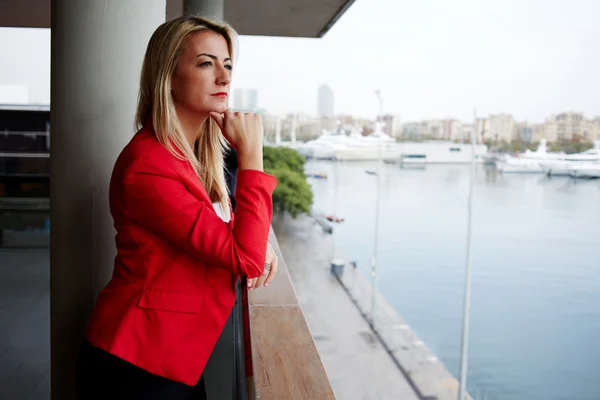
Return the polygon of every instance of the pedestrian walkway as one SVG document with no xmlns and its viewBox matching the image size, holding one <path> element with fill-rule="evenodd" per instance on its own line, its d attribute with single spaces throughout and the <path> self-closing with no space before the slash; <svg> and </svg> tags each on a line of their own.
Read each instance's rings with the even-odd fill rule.
<svg viewBox="0 0 600 400">
<path fill-rule="evenodd" d="M 331 236 L 323 235 L 308 217 L 295 220 L 286 218 L 283 224 L 275 223 L 277 238 L 308 324 L 316 343 L 321 358 L 337 398 L 341 400 L 417 400 L 418 397 L 392 359 L 373 333 L 368 325 L 341 285 L 329 271 L 329 263 L 331 255 Z"/>
</svg>

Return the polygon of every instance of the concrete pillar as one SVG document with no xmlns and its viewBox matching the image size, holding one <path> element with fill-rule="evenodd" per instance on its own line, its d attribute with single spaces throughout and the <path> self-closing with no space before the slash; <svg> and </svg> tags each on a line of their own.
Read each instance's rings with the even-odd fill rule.
<svg viewBox="0 0 600 400">
<path fill-rule="evenodd" d="M 105 285 L 111 276 L 115 252 L 114 243 L 114 231 L 108 205 L 108 191 L 110 176 L 116 157 L 133 135 L 133 123 L 143 57 L 149 38 L 158 25 L 165 21 L 165 0 L 51 0 L 51 121 L 52 125 L 51 144 L 51 381 L 52 399 L 75 399 L 74 388 L 76 354 L 82 341 L 84 327 L 99 290 Z"/>
<path fill-rule="evenodd" d="M 184 13 L 188 13 L 191 12 L 202 16 L 209 17 L 221 21 L 224 19 L 224 0 L 184 0 Z"/>
</svg>

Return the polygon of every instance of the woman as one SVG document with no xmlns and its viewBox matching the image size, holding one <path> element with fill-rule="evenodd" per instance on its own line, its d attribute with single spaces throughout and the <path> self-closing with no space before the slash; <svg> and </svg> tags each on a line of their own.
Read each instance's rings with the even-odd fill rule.
<svg viewBox="0 0 600 400">
<path fill-rule="evenodd" d="M 272 214 L 272 193 L 277 183 L 275 178 L 263 172 L 262 153 L 263 127 L 259 116 L 233 113 L 226 109 L 234 55 L 235 32 L 228 25 L 193 16 L 185 16 L 163 23 L 151 37 L 143 63 L 136 123 L 139 130 L 117 159 L 110 184 L 110 205 L 116 231 L 117 254 L 112 279 L 100 294 L 87 327 L 79 362 L 78 389 L 82 398 L 165 399 L 206 398 L 201 377 L 204 367 L 234 305 L 236 279 L 247 277 L 252 288 L 269 283 L 276 271 L 276 258 L 267 242 Z M 230 207 L 223 168 L 223 154 L 229 142 L 238 153 L 235 221 Z"/>
</svg>

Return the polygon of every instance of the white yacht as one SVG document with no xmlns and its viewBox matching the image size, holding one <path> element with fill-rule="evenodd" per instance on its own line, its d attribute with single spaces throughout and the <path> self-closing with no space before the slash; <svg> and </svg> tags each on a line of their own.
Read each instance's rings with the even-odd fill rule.
<svg viewBox="0 0 600 400">
<path fill-rule="evenodd" d="M 569 167 L 570 171 L 570 176 L 575 178 L 590 179 L 600 179 L 600 163 L 577 163 L 579 164 L 574 164 Z"/>
<path fill-rule="evenodd" d="M 497 163 L 497 168 L 504 173 L 544 173 L 544 169 L 542 165 L 545 162 L 563 160 L 566 155 L 564 152 L 547 152 L 547 142 L 543 138 L 540 142 L 536 151 L 531 151 L 527 149 L 524 153 L 522 153 L 517 157 L 511 156 L 507 156 L 502 160 Z"/>
<path fill-rule="evenodd" d="M 380 123 L 376 123 L 375 132 L 367 136 L 363 136 L 359 131 L 355 130 L 348 136 L 342 146 L 338 146 L 334 151 L 336 160 L 343 161 L 366 161 L 377 160 L 397 156 L 398 152 L 398 145 L 395 139 L 383 132 L 382 127 Z"/>
<path fill-rule="evenodd" d="M 546 139 L 541 139 L 535 152 L 528 149 L 523 153 L 520 154 L 518 158 L 527 159 L 548 161 L 546 160 L 559 160 L 563 159 L 567 154 L 563 152 L 548 152 L 547 147 L 547 143 Z"/>
<path fill-rule="evenodd" d="M 322 135 L 315 139 L 302 143 L 296 145 L 295 148 L 300 154 L 307 158 L 324 159 L 335 159 L 335 149 L 344 148 L 349 138 L 339 129 L 335 130 L 330 132 L 324 131 Z"/>
<path fill-rule="evenodd" d="M 497 163 L 497 169 L 504 173 L 543 173 L 544 170 L 541 164 L 541 160 L 528 158 L 513 157 L 509 156 L 504 161 Z"/>
<path fill-rule="evenodd" d="M 434 140 L 422 142 L 398 142 L 383 131 L 382 124 L 378 122 L 375 126 L 375 132 L 367 136 L 363 136 L 359 127 L 355 129 L 347 136 L 340 127 L 331 132 L 325 132 L 316 139 L 295 146 L 299 153 L 308 158 L 337 160 L 338 161 L 365 161 L 382 160 L 403 165 L 444 164 L 467 164 L 471 162 L 472 145 L 443 140 Z M 479 144 L 474 146 L 476 159 L 480 162 L 487 153 L 487 145 Z"/>
<path fill-rule="evenodd" d="M 600 163 L 600 140 L 595 140 L 593 148 L 583 152 L 569 155 L 564 155 L 564 158 L 559 160 L 549 160 L 542 163 L 542 167 L 545 173 L 552 176 L 571 176 L 574 169 L 577 170 L 587 166 L 592 166 L 597 163 Z"/>
</svg>

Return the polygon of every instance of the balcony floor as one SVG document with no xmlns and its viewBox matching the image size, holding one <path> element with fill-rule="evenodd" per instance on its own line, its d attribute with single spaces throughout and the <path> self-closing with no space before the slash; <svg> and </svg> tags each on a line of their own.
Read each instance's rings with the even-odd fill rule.
<svg viewBox="0 0 600 400">
<path fill-rule="evenodd" d="M 49 367 L 50 354 L 49 303 L 49 250 L 22 250 L 0 249 L 0 399 L 44 400 L 49 399 L 50 382 Z"/>
</svg>

